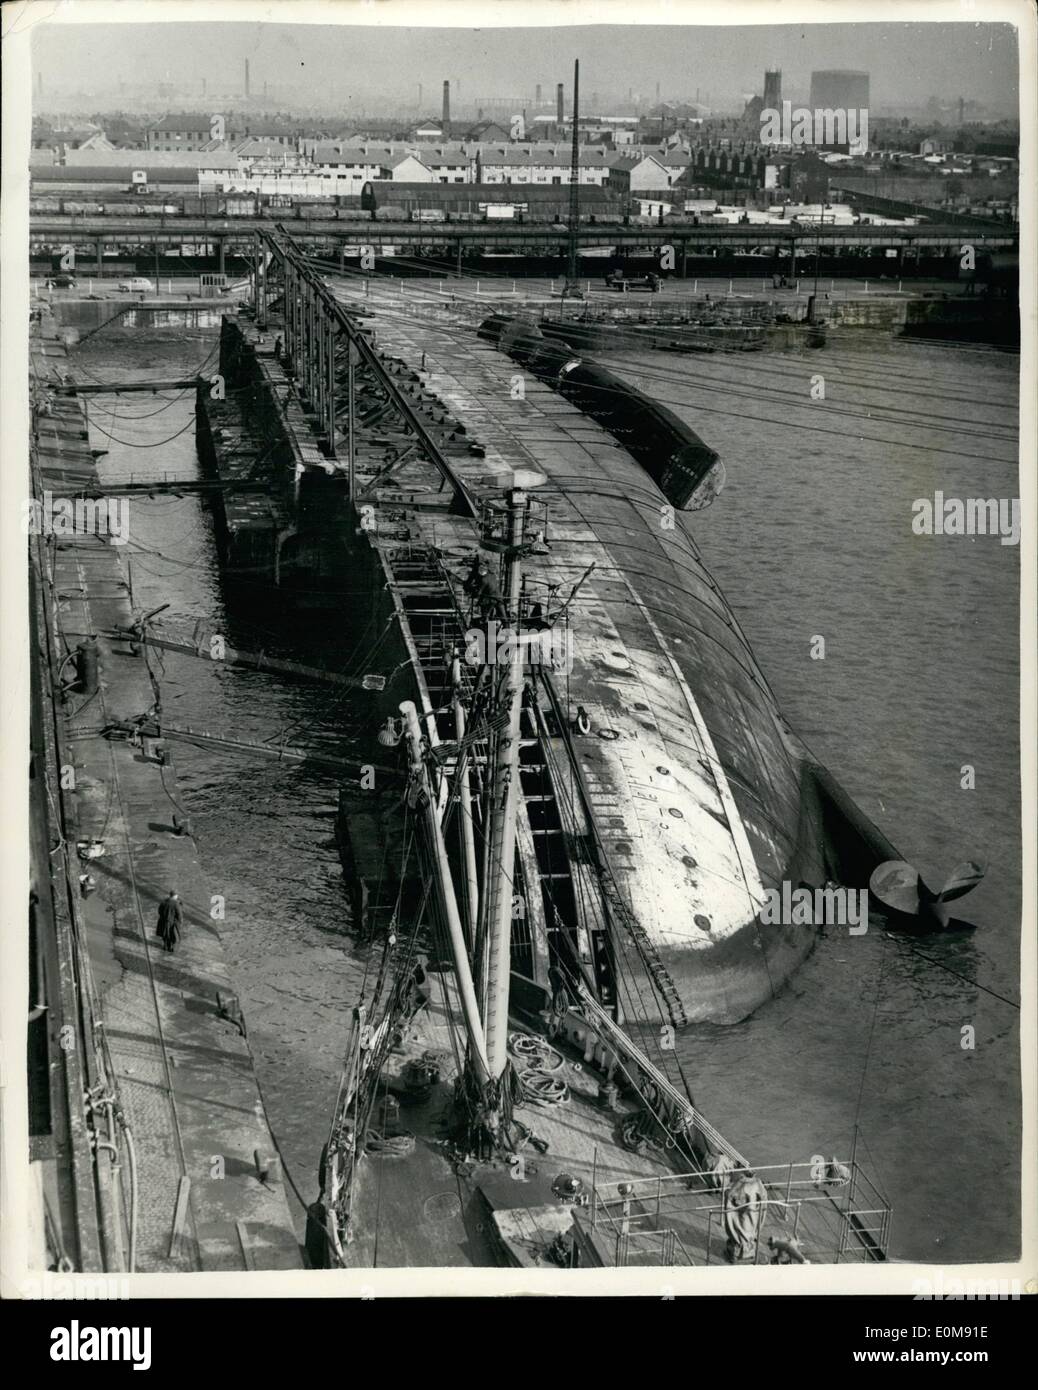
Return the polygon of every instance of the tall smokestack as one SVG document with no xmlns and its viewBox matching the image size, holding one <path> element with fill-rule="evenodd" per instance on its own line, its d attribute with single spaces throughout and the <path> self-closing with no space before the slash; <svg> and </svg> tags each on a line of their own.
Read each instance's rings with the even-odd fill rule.
<svg viewBox="0 0 1038 1390">
<path fill-rule="evenodd" d="M 542 87 L 540 83 L 537 83 L 535 91 L 535 100 L 538 107 L 541 103 L 542 99 Z"/>
<path fill-rule="evenodd" d="M 444 139 L 449 139 L 451 131 L 450 108 L 450 81 L 446 79 L 443 83 L 442 116 L 442 134 Z"/>
<path fill-rule="evenodd" d="M 203 98 L 207 93 L 207 80 L 204 76 L 202 79 L 202 92 Z"/>
<path fill-rule="evenodd" d="M 244 94 L 247 99 L 250 94 L 250 83 L 249 60 L 246 59 L 244 63 Z"/>
<path fill-rule="evenodd" d="M 565 116 L 564 107 L 564 83 L 557 83 L 556 99 L 557 105 L 556 118 L 557 124 L 561 126 L 563 124 Z"/>
</svg>

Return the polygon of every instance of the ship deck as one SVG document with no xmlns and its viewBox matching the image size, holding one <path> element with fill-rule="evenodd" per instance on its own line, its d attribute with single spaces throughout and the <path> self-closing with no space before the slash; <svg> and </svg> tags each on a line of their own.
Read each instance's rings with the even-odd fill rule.
<svg viewBox="0 0 1038 1390">
<path fill-rule="evenodd" d="M 432 1052 L 441 1063 L 441 1079 L 426 1102 L 401 1106 L 398 1129 L 415 1135 L 415 1149 L 405 1157 L 366 1154 L 360 1166 L 355 1208 L 360 1217 L 347 1257 L 350 1267 L 493 1265 L 542 1262 L 545 1232 L 556 1233 L 544 1209 L 560 1213 L 568 1230 L 570 1208 L 552 1193 L 552 1184 L 561 1174 L 579 1179 L 583 1193 L 590 1193 L 595 1183 L 610 1185 L 633 1177 L 650 1182 L 670 1171 L 653 1152 L 640 1155 L 622 1148 L 618 1127 L 634 1107 L 610 1114 L 596 1102 L 598 1078 L 574 1053 L 565 1055 L 562 1072 L 570 1097 L 563 1105 L 518 1107 L 515 1117 L 549 1147 L 543 1156 L 527 1145 L 520 1169 L 499 1160 L 488 1164 L 452 1160 L 447 1128 L 453 1085 L 458 1073 L 450 1018 L 460 1016 L 452 972 L 430 972 L 435 985 L 428 1007 L 417 1016 L 382 1073 L 394 1091 L 408 1062 Z M 507 1250 L 501 1236 L 510 1229 L 507 1213 L 525 1214 L 526 1235 L 515 1243 L 528 1257 L 521 1260 Z"/>
<path fill-rule="evenodd" d="M 407 1063 L 433 1054 L 441 1065 L 441 1080 L 426 1101 L 400 1109 L 399 1120 L 386 1131 L 414 1135 L 414 1149 L 403 1156 L 367 1153 L 360 1164 L 354 1207 L 356 1226 L 346 1255 L 349 1267 L 557 1266 L 551 1249 L 559 1235 L 568 1246 L 577 1235 L 584 1266 L 727 1266 L 722 1194 L 704 1173 L 681 1171 L 670 1160 L 674 1152 L 650 1144 L 638 1153 L 622 1145 L 621 1126 L 639 1107 L 621 1096 L 618 1110 L 608 1111 L 597 1098 L 602 1075 L 556 1038 L 568 1099 L 560 1105 L 519 1105 L 515 1117 L 548 1147 L 543 1155 L 528 1144 L 522 1149 L 522 1163 L 457 1161 L 447 1133 L 453 1087 L 458 1071 L 451 1019 L 461 1016 L 452 971 L 433 972 L 435 984 L 428 1006 L 415 1017 L 382 1074 L 396 1095 Z M 768 1238 L 796 1239 L 808 1263 L 862 1261 L 876 1256 L 885 1244 L 890 1208 L 856 1165 L 848 1164 L 849 1180 L 833 1186 L 809 1163 L 754 1169 L 768 1191 L 768 1204 L 749 1263 L 772 1263 Z M 580 1190 L 571 1197 L 555 1190 L 558 1178 L 576 1179 Z"/>
</svg>

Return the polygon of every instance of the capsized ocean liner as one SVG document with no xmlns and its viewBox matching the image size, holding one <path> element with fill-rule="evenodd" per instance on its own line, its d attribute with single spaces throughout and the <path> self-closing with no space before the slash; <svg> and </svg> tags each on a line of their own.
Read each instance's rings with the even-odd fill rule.
<svg viewBox="0 0 1038 1390">
<path fill-rule="evenodd" d="M 343 790 L 340 826 L 358 933 L 371 939 L 369 986 L 356 1007 L 307 1242 L 313 1263 L 359 1265 L 711 1263 L 885 1258 L 890 1208 L 852 1155 L 756 1167 L 696 1109 L 674 1042 L 689 1021 L 736 1022 L 776 992 L 812 947 L 814 926 L 762 924 L 764 893 L 785 883 L 866 885 L 874 866 L 897 855 L 787 728 L 738 624 L 700 557 L 684 515 L 715 497 L 724 473 L 717 454 L 671 416 L 640 398 L 641 427 L 624 448 L 623 393 L 613 393 L 610 419 L 591 405 L 602 371 L 538 340 L 526 325 L 408 317 L 379 294 L 338 298 L 286 238 L 274 239 L 264 325 L 227 324 L 232 357 L 280 380 L 293 357 L 298 287 L 333 310 L 356 358 L 350 583 L 368 567 L 375 628 L 395 635 L 377 686 L 381 725 L 372 763 L 398 759 L 401 777 Z M 315 565 L 326 532 L 291 536 L 292 564 Z M 285 335 L 284 361 L 263 345 L 280 327 Z M 567 398 L 566 376 L 584 392 L 583 410 Z M 278 268 L 291 288 L 284 302 L 273 283 Z M 522 392 L 513 390 L 517 361 L 527 365 Z"/>
<path fill-rule="evenodd" d="M 823 916 L 764 913 L 794 885 L 819 897 L 870 886 L 906 927 L 949 926 L 948 908 L 981 874 L 966 864 L 933 895 L 788 727 L 728 604 L 701 559 L 689 520 L 716 497 L 725 476 L 719 453 L 669 412 L 519 317 L 486 316 L 486 302 L 414 293 L 307 258 L 283 229 L 259 232 L 252 309 L 224 320 L 220 358 L 227 399 L 198 395 L 201 464 L 225 480 L 282 479 L 262 508 L 217 492 L 217 531 L 227 572 L 272 577 L 288 601 L 325 607 L 339 640 L 374 632 L 356 707 L 369 726 L 365 776 L 343 784 L 338 826 L 355 931 L 370 949 L 308 1227 L 312 1263 L 403 1265 L 884 1260 L 890 1207 L 851 1154 L 811 1154 L 815 1139 L 775 1170 L 744 1154 L 696 1107 L 675 1039 L 689 1022 L 736 1023 L 776 994 L 810 951 Z"/>
</svg>

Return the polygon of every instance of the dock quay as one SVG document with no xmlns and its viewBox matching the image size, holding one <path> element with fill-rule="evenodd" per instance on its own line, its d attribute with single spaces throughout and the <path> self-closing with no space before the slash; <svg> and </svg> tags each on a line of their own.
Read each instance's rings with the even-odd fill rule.
<svg viewBox="0 0 1038 1390">
<path fill-rule="evenodd" d="M 112 1273 L 293 1269 L 303 1265 L 281 1171 L 220 935 L 224 903 L 206 880 L 179 797 L 168 745 L 145 732 L 162 701 L 145 646 L 115 634 L 136 622 L 130 579 L 112 537 L 101 534 L 41 534 L 35 528 L 31 572 L 37 654 L 42 672 L 34 716 L 36 818 L 41 827 L 33 874 L 38 917 L 59 922 L 54 959 L 39 966 L 45 1016 L 46 1050 L 53 1079 L 84 1067 L 87 1113 L 78 1113 L 76 1085 L 67 1086 L 68 1138 L 78 1182 L 73 1192 L 62 1178 L 62 1154 L 42 1136 L 35 1143 L 55 1241 L 74 1268 Z M 34 495 L 67 498 L 102 492 L 81 399 L 60 389 L 74 373 L 57 318 L 44 306 L 32 328 L 30 354 L 35 400 L 32 453 Z M 183 910 L 182 939 L 170 955 L 156 934 L 157 907 L 171 890 L 179 893 Z"/>
</svg>

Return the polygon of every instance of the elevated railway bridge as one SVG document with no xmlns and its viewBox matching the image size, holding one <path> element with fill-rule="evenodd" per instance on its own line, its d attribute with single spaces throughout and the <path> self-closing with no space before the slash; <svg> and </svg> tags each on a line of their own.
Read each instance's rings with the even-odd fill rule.
<svg viewBox="0 0 1038 1390">
<path fill-rule="evenodd" d="M 659 253 L 665 246 L 674 249 L 673 270 L 681 275 L 688 258 L 759 251 L 763 260 L 787 256 L 848 253 L 859 256 L 895 251 L 898 264 L 918 256 L 957 256 L 967 242 L 979 253 L 1016 251 L 1020 240 L 1017 228 L 997 226 L 967 228 L 936 223 L 843 226 L 788 223 L 709 225 L 673 221 L 653 226 L 597 222 L 580 224 L 577 245 L 582 252 L 613 248 L 618 253 Z M 502 222 L 443 223 L 310 217 L 291 220 L 291 235 L 300 246 L 334 247 L 335 254 L 352 255 L 367 247 L 380 255 L 389 251 L 434 254 L 457 261 L 474 253 L 509 253 L 542 256 L 566 255 L 568 232 L 563 225 Z M 187 245 L 207 245 L 222 267 L 227 256 L 250 257 L 256 253 L 259 238 L 273 234 L 284 217 L 171 214 L 137 216 L 130 224 L 120 216 L 40 213 L 30 218 L 30 247 L 38 253 L 70 246 L 101 261 L 105 248 L 146 248 L 151 251 Z"/>
</svg>

